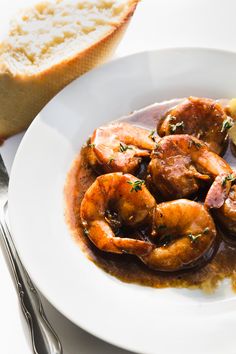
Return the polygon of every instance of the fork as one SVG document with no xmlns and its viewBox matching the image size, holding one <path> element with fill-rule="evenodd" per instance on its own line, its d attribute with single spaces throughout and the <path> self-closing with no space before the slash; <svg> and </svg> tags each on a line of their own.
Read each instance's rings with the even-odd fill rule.
<svg viewBox="0 0 236 354">
<path fill-rule="evenodd" d="M 62 354 L 62 347 L 59 339 L 47 319 L 39 296 L 30 278 L 21 261 L 15 246 L 8 227 L 7 222 L 8 196 L 8 190 L 9 178 L 2 158 L 0 154 L 0 233 L 6 252 L 13 275 L 13 277 L 23 313 L 29 325 L 31 335 L 33 352 L 36 354 Z"/>
</svg>

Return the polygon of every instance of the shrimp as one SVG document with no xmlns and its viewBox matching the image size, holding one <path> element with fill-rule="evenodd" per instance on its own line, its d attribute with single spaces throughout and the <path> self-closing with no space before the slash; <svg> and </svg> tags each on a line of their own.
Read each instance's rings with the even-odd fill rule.
<svg viewBox="0 0 236 354">
<path fill-rule="evenodd" d="M 204 141 L 213 152 L 221 155 L 227 146 L 227 131 L 232 126 L 230 117 L 227 117 L 227 115 L 221 104 L 211 99 L 192 97 L 190 97 L 175 107 L 167 113 L 158 129 L 159 136 L 163 136 L 173 134 L 187 134 L 192 135 Z"/>
<path fill-rule="evenodd" d="M 153 232 L 151 233 L 152 239 L 156 242 L 157 246 L 148 254 L 140 257 L 147 266 L 156 270 L 173 272 L 180 270 L 194 267 L 199 264 L 200 260 L 203 261 L 213 252 L 216 238 L 216 229 L 212 218 L 203 205 L 186 199 L 180 199 L 174 201 L 159 203 L 155 209 L 153 219 Z"/>
<path fill-rule="evenodd" d="M 90 165 L 96 170 L 101 170 L 104 172 L 112 172 L 135 173 L 139 166 L 143 158 L 149 157 L 151 152 L 155 146 L 154 138 L 153 137 L 148 130 L 125 123 L 116 123 L 101 127 L 95 130 L 90 140 L 90 144 L 88 145 L 87 158 Z"/>
<path fill-rule="evenodd" d="M 214 211 L 214 215 L 219 223 L 221 227 L 224 231 L 227 231 L 227 235 L 234 239 L 236 242 L 236 180 L 236 176 L 235 172 L 227 175 L 225 174 L 219 175 L 215 180 L 208 192 L 205 201 L 205 205 L 207 209 Z"/>
<path fill-rule="evenodd" d="M 146 187 L 145 188 L 144 182 L 129 174 L 123 174 L 119 173 L 112 173 L 99 176 L 86 192 L 81 204 L 80 215 L 82 223 L 90 240 L 100 249 L 107 252 L 120 253 L 126 253 L 138 255 L 144 255 L 150 252 L 154 246 L 149 242 L 137 239 L 116 236 L 113 230 L 117 225 L 119 227 L 124 226 L 131 228 L 149 225 L 152 219 L 153 211 L 156 204 L 155 200 Z"/>
<path fill-rule="evenodd" d="M 212 151 L 210 151 L 206 144 L 191 135 L 171 135 L 161 138 L 157 143 L 157 145 L 151 156 L 151 161 L 148 168 L 148 180 L 150 185 L 156 190 L 166 199 L 176 199 L 186 197 L 194 194 L 202 187 L 214 181 L 215 178 L 222 173 L 228 174 L 232 172 L 231 168 L 226 161 Z"/>
<path fill-rule="evenodd" d="M 90 240 L 102 251 L 121 254 L 126 253 L 135 255 L 150 268 L 163 271 L 175 271 L 196 266 L 200 260 L 208 255 L 213 246 L 216 235 L 216 230 L 211 216 L 201 204 L 184 199 L 158 204 L 145 186 L 142 181 L 129 174 L 112 173 L 99 176 L 86 192 L 81 205 L 80 214 L 82 223 Z M 148 233 L 145 239 L 131 238 L 116 236 L 115 229 L 123 226 L 129 230 L 134 229 L 132 235 L 138 234 L 138 228 L 145 227 Z"/>
</svg>

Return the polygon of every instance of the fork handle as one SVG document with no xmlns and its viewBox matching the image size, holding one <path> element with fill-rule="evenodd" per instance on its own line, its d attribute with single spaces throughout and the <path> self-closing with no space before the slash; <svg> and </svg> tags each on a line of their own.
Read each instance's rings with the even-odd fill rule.
<svg viewBox="0 0 236 354">
<path fill-rule="evenodd" d="M 4 210 L 0 218 L 0 231 L 2 234 L 5 247 L 7 252 L 14 277 L 16 287 L 22 310 L 30 328 L 33 350 L 34 354 L 62 354 L 62 348 L 59 339 L 49 323 L 45 315 L 41 301 L 35 288 L 19 257 L 6 222 L 6 216 Z"/>
</svg>

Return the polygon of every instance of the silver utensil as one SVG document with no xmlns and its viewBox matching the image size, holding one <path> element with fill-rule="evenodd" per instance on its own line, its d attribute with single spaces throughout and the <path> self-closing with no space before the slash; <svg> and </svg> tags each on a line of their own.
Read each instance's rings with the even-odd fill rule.
<svg viewBox="0 0 236 354">
<path fill-rule="evenodd" d="M 33 351 L 36 354 L 62 354 L 62 347 L 58 337 L 52 328 L 47 319 L 44 312 L 43 307 L 37 292 L 30 278 L 21 262 L 10 233 L 6 220 L 9 178 L 2 158 L 0 154 L 0 232 L 10 263 L 11 268 L 15 282 L 16 289 L 18 294 L 22 310 L 27 321 L 31 332 Z"/>
</svg>

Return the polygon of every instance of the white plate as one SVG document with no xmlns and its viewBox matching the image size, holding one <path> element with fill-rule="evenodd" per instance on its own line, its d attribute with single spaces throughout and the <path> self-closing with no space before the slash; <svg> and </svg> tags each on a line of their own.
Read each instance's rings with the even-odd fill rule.
<svg viewBox="0 0 236 354">
<path fill-rule="evenodd" d="M 9 198 L 11 226 L 19 253 L 35 284 L 54 306 L 76 324 L 95 335 L 118 346 L 141 353 L 190 354 L 235 354 L 236 296 L 231 291 L 226 280 L 213 295 L 206 295 L 198 291 L 170 288 L 161 290 L 123 283 L 105 273 L 86 258 L 70 235 L 64 220 L 63 188 L 67 173 L 82 144 L 95 127 L 156 101 L 191 95 L 211 97 L 232 97 L 236 95 L 236 54 L 227 52 L 203 49 L 169 49 L 137 54 L 111 62 L 85 75 L 68 86 L 49 103 L 34 121 L 25 135 L 16 156 L 11 176 Z"/>
</svg>

